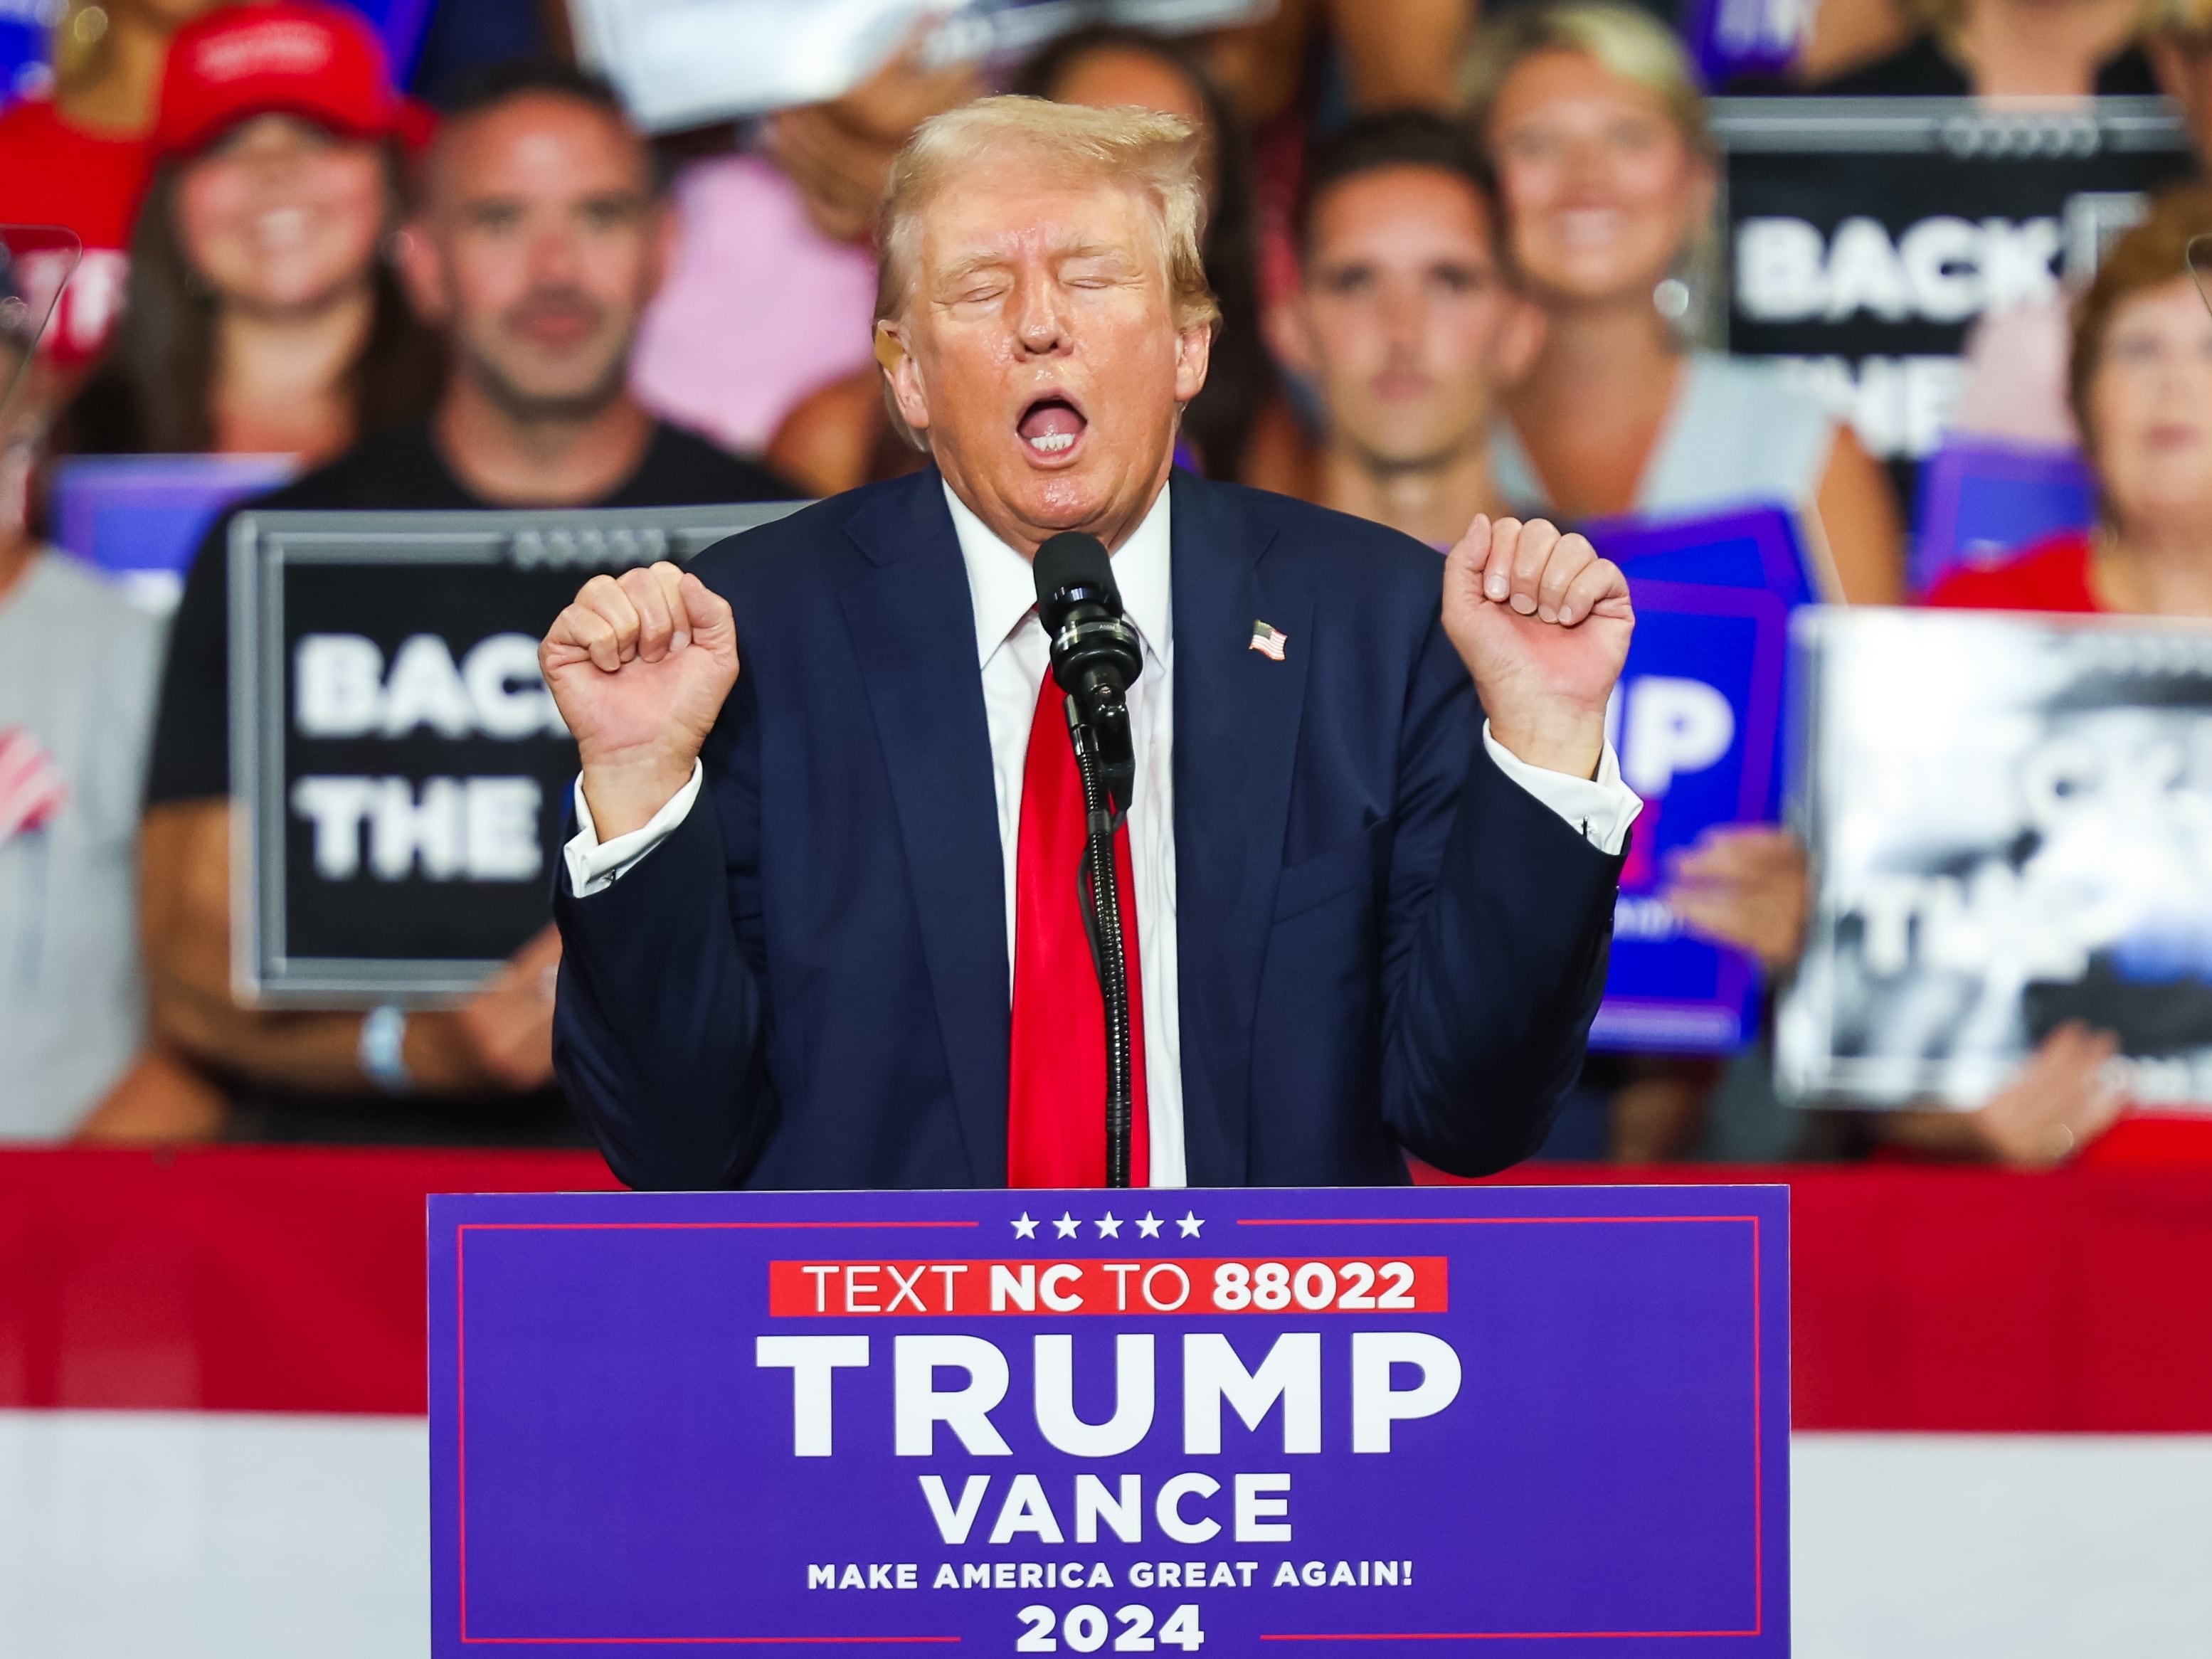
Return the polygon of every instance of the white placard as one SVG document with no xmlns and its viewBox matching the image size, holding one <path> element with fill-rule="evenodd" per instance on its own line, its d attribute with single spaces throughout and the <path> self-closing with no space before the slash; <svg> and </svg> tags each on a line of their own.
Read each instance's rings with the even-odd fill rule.
<svg viewBox="0 0 2212 1659">
<path fill-rule="evenodd" d="M 581 59 L 615 82 L 636 121 L 650 131 L 672 131 L 836 98 L 866 79 L 913 41 L 925 61 L 935 64 L 1017 57 L 1080 26 L 1109 21 L 1172 33 L 1253 21 L 1272 13 L 1275 0 L 568 0 L 574 34 Z"/>
<path fill-rule="evenodd" d="M 2212 1103 L 2212 628 L 2159 621 L 1856 608 L 1808 611 L 1797 618 L 1802 741 L 1792 807 L 1814 861 L 1814 900 L 1806 957 L 1778 1012 L 1778 1073 L 1784 1091 L 1834 1103 L 1892 1106 L 1922 1098 L 1977 1104 L 2006 1081 L 2047 1031 L 2072 1018 L 2119 1036 L 2133 1099 L 2160 1106 Z"/>
</svg>

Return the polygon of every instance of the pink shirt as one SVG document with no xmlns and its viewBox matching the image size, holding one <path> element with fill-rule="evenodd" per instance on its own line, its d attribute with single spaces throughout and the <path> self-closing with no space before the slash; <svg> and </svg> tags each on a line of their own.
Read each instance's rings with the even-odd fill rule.
<svg viewBox="0 0 2212 1659">
<path fill-rule="evenodd" d="M 871 249 L 828 241 L 809 223 L 796 189 L 766 158 L 739 155 L 693 163 L 678 179 L 673 194 L 681 232 L 673 268 L 643 322 L 631 369 L 633 387 L 649 409 L 742 452 L 763 450 L 783 419 L 807 393 L 870 362 L 876 264 Z"/>
<path fill-rule="evenodd" d="M 1968 334 L 1964 354 L 1964 378 L 1959 398 L 1946 424 L 1949 429 L 1968 434 L 2070 447 L 2081 443 L 2069 403 L 2068 380 L 2073 329 L 2066 301 L 2056 295 L 2025 301 L 1983 316 Z"/>
</svg>

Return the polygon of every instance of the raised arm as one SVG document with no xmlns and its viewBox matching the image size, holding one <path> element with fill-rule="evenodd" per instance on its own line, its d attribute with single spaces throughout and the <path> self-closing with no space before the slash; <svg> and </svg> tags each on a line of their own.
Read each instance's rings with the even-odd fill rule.
<svg viewBox="0 0 2212 1659">
<path fill-rule="evenodd" d="M 763 1067 L 765 1013 L 758 979 L 744 955 L 732 896 L 734 866 L 743 864 L 753 728 L 730 605 L 696 577 L 669 563 L 592 580 L 559 617 L 540 647 L 544 678 L 580 748 L 578 833 L 556 878 L 555 914 L 564 943 L 554 1044 L 557 1074 L 617 1174 L 634 1187 L 666 1188 L 737 1184 L 745 1176 L 774 1123 L 775 1107 Z M 702 752 L 715 763 L 702 784 Z"/>
<path fill-rule="evenodd" d="M 1628 805 L 1604 738 L 1605 707 L 1625 658 L 1632 621 L 1625 580 L 1579 537 L 1562 537 L 1547 524 L 1480 519 L 1448 558 L 1441 625 L 1431 631 L 1408 698 L 1384 939 L 1383 1114 L 1402 1144 L 1449 1172 L 1474 1176 L 1503 1168 L 1534 1151 L 1578 1068 L 1603 981 Z"/>
</svg>

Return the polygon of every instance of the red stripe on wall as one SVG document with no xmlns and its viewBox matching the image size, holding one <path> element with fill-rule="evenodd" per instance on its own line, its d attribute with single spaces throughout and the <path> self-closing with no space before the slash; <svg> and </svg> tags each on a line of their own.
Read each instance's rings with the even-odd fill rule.
<svg viewBox="0 0 2212 1659">
<path fill-rule="evenodd" d="M 426 1195 L 433 1192 L 605 1189 L 617 1186 L 597 1154 L 237 1148 L 152 1152 L 85 1149 L 0 1151 L 0 1407 L 422 1413 L 426 1408 Z"/>
<path fill-rule="evenodd" d="M 591 1154 L 218 1148 L 166 1154 L 69 1149 L 0 1151 L 0 1406 L 419 1413 L 424 1409 L 424 1198 L 432 1192 L 612 1188 L 611 1177 Z M 1785 1181 L 1793 1188 L 1794 1417 L 1809 1430 L 2212 1432 L 2212 1169 L 2076 1169 L 2040 1177 L 1984 1170 L 1886 1167 L 1630 1170 L 1557 1167 L 1516 1171 L 1511 1180 L 1536 1182 Z"/>
<path fill-rule="evenodd" d="M 2040 1432 L 2212 1432 L 2212 1166 L 2081 1168 L 2033 1175 L 1988 1169 L 1881 1164 L 1758 1170 L 1705 1165 L 1635 1171 L 1606 1168 L 1603 1178 L 1643 1184 L 1724 1180 L 1787 1182 L 1792 1190 L 1793 1423 L 1798 1429 L 1829 1431 Z M 1502 1179 L 1519 1185 L 1581 1181 L 1595 1170 L 1530 1165 Z"/>
</svg>

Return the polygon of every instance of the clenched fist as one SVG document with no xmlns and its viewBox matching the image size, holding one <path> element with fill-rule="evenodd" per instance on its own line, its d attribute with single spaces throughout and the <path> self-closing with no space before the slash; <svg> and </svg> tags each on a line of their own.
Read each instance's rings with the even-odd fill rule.
<svg viewBox="0 0 2212 1659">
<path fill-rule="evenodd" d="M 1495 739 L 1516 758 L 1535 766 L 1584 778 L 1594 776 L 1603 750 L 1606 706 L 1626 659 L 1634 620 L 1624 574 L 1578 534 L 1564 535 L 1547 521 L 1477 517 L 1445 560 L 1443 625 L 1474 679 Z"/>
<path fill-rule="evenodd" d="M 641 828 L 688 782 L 702 745 L 737 678 L 739 667 L 732 612 L 726 601 L 672 562 L 592 579 L 561 613 L 540 646 L 543 677 L 580 748 L 584 793 L 601 842 Z"/>
</svg>

